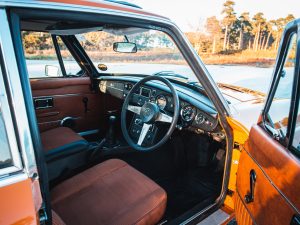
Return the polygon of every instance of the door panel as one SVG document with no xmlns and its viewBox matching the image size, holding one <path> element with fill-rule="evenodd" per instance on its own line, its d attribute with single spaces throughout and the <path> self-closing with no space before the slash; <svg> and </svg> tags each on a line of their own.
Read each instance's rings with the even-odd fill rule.
<svg viewBox="0 0 300 225">
<path fill-rule="evenodd" d="M 300 176 L 300 170 L 299 161 L 290 153 L 279 144 L 272 139 L 260 126 L 257 125 L 252 127 L 249 138 L 242 152 L 240 159 L 237 177 L 237 193 L 235 207 L 241 213 L 237 213 L 237 218 L 238 224 L 252 224 L 247 217 L 251 218 L 258 224 L 290 224 L 293 215 L 297 214 L 297 207 L 299 210 L 299 197 L 294 190 L 299 190 L 300 186 L 299 180 Z M 254 202 L 246 203 L 245 197 L 250 191 L 250 170 L 254 170 L 256 174 L 256 178 L 254 190 Z M 250 215 L 246 216 L 248 210 Z"/>
<path fill-rule="evenodd" d="M 90 78 L 86 77 L 82 78 L 54 78 L 32 79 L 30 81 L 31 83 L 32 93 L 34 100 L 38 99 L 53 98 L 53 107 L 36 109 L 36 114 L 39 126 L 41 132 L 53 128 L 58 127 L 63 119 L 67 117 L 71 117 L 75 119 L 74 131 L 79 132 L 101 128 L 104 122 L 104 115 L 105 111 L 104 106 L 103 94 L 99 93 L 93 93 L 91 90 L 91 85 Z"/>
</svg>

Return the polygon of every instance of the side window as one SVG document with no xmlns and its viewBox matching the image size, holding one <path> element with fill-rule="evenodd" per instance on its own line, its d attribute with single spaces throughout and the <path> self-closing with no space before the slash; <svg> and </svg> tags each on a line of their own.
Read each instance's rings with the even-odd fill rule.
<svg viewBox="0 0 300 225">
<path fill-rule="evenodd" d="M 0 105 L 0 143 L 1 147 L 0 160 L 0 169 L 2 169 L 8 167 L 13 166 L 13 162 L 12 157 L 9 146 L 8 142 L 8 138 L 7 135 L 3 118 L 2 105 Z"/>
<path fill-rule="evenodd" d="M 51 36 L 49 33 L 24 31 L 23 30 L 22 35 L 23 45 L 29 77 L 30 78 L 52 77 L 58 77 L 62 76 L 62 74 L 59 63 Z"/>
<path fill-rule="evenodd" d="M 296 59 L 296 50 L 297 36 L 294 32 L 290 38 L 286 59 L 281 71 L 280 72 L 280 78 L 275 94 L 274 98 L 268 113 L 268 118 L 271 125 L 279 134 L 281 137 L 286 138 L 289 119 L 289 112 L 291 103 L 294 75 Z"/>
<path fill-rule="evenodd" d="M 27 67 L 29 78 L 57 77 L 61 77 L 71 75 L 78 75 L 79 77 L 80 68 L 78 64 L 74 59 L 60 38 L 56 36 L 58 44 L 61 56 L 62 56 L 63 66 L 65 70 L 65 74 L 60 66 L 59 59 L 58 55 L 57 55 L 51 34 L 44 32 L 40 32 L 22 31 L 22 37 L 24 52 L 26 60 Z"/>
<path fill-rule="evenodd" d="M 298 153 L 300 153 L 300 99 L 298 99 L 299 103 L 298 104 L 298 113 L 297 115 L 295 128 L 293 137 L 292 142 L 292 147 L 295 148 Z"/>
<path fill-rule="evenodd" d="M 58 45 L 59 45 L 60 50 L 66 73 L 66 75 L 74 75 L 72 76 L 80 75 L 81 69 L 80 67 L 70 52 L 65 45 L 60 37 L 56 37 Z"/>
<path fill-rule="evenodd" d="M 5 85 L 4 85 L 2 69 L 0 64 L 0 147 L 1 145 L 0 152 L 0 177 L 4 175 L 4 176 L 11 172 L 15 172 L 21 169 L 21 162 L 14 131 L 11 115 L 8 102 L 6 95 Z"/>
</svg>

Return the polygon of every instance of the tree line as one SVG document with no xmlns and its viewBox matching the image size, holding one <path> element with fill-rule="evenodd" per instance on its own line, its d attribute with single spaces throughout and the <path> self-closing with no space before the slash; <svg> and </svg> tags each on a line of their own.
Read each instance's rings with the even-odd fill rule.
<svg viewBox="0 0 300 225">
<path fill-rule="evenodd" d="M 205 24 L 205 30 L 197 29 L 191 32 L 187 32 L 186 35 L 198 53 L 205 58 L 205 55 L 227 55 L 231 53 L 245 52 L 246 56 L 251 58 L 249 50 L 254 53 L 260 51 L 260 53 L 265 52 L 261 57 L 273 57 L 278 49 L 283 30 L 287 23 L 294 19 L 293 15 L 289 13 L 286 17 L 271 20 L 267 20 L 262 12 L 258 12 L 251 17 L 249 12 L 244 12 L 238 15 L 234 10 L 235 2 L 231 0 L 227 0 L 223 5 L 222 14 L 222 19 L 218 19 L 214 16 L 207 18 Z M 32 32 L 22 31 L 24 48 L 27 55 L 42 54 L 48 51 L 47 55 L 55 52 L 53 46 L 50 34 L 41 32 Z M 104 32 L 91 32 L 83 35 L 85 37 L 79 40 L 85 49 L 89 51 L 94 51 L 103 52 L 112 50 L 112 43 L 115 41 L 125 41 L 124 36 L 119 36 Z M 137 43 L 139 51 L 146 51 L 150 49 L 152 45 L 159 46 L 161 51 L 174 48 L 172 41 L 164 34 L 154 34 L 150 32 L 146 32 L 133 35 L 128 39 Z M 63 44 L 60 40 L 58 45 L 63 46 Z"/>
<path fill-rule="evenodd" d="M 282 33 L 286 24 L 296 18 L 291 14 L 289 14 L 285 17 L 272 20 L 267 20 L 262 12 L 258 12 L 251 17 L 249 12 L 244 12 L 239 15 L 234 11 L 235 2 L 231 0 L 227 0 L 223 5 L 222 16 L 224 17 L 219 21 L 216 16 L 207 18 L 205 25 L 205 32 L 200 32 L 198 31 L 185 33 L 198 52 L 199 53 L 227 53 L 245 50 L 259 51 L 262 50 L 266 51 L 271 50 L 277 51 L 278 49 Z"/>
</svg>

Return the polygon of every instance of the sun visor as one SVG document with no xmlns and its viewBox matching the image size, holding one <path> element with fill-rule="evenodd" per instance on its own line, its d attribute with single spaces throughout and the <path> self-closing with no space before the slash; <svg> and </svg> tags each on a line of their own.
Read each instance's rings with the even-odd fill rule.
<svg viewBox="0 0 300 225">
<path fill-rule="evenodd" d="M 62 30 L 64 29 L 54 30 L 48 30 L 49 33 L 55 35 L 73 35 L 86 33 L 88 32 L 99 31 L 103 30 L 103 27 L 92 27 L 90 28 L 80 28 L 68 29 Z"/>
</svg>

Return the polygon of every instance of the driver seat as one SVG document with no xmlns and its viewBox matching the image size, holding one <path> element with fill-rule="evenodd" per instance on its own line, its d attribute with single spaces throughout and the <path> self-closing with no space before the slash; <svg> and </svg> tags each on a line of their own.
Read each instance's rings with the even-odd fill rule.
<svg viewBox="0 0 300 225">
<path fill-rule="evenodd" d="M 112 159 L 106 161 L 91 168 L 65 181 L 54 188 L 51 193 L 51 201 L 53 213 L 53 224 L 71 224 L 82 225 L 91 224 L 114 225 L 150 224 L 157 224 L 161 219 L 164 214 L 166 208 L 167 196 L 165 191 L 154 182 L 147 177 L 130 166 L 126 162 L 116 159 Z"/>
</svg>

